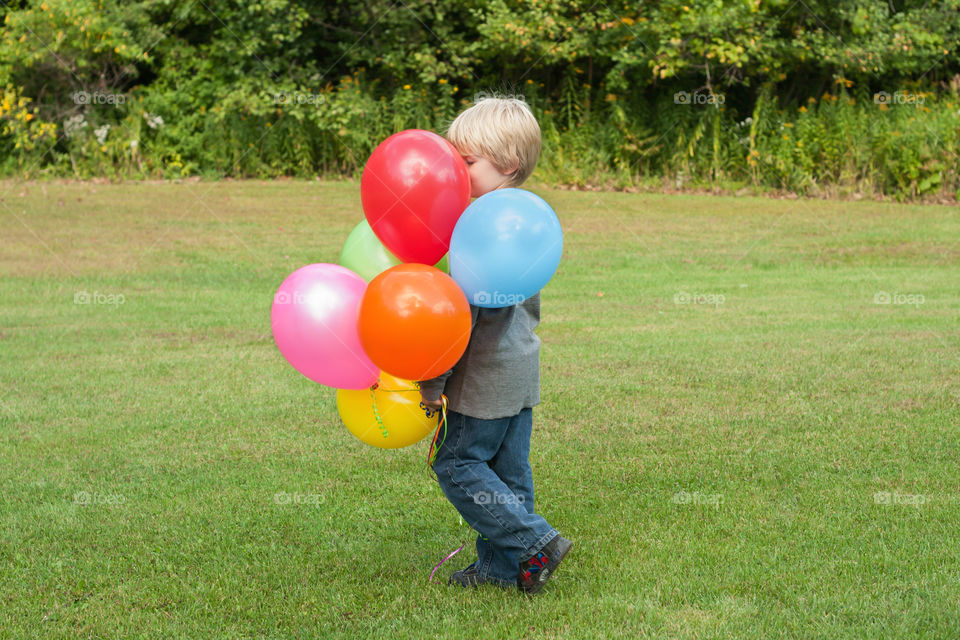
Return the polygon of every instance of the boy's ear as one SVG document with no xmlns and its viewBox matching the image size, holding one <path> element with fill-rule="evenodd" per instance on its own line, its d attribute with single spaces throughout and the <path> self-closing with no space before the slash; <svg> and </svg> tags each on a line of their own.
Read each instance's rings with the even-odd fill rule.
<svg viewBox="0 0 960 640">
<path fill-rule="evenodd" d="M 513 175 L 519 168 L 519 160 L 516 160 L 512 165 L 505 170 L 500 172 L 506 175 Z"/>
</svg>

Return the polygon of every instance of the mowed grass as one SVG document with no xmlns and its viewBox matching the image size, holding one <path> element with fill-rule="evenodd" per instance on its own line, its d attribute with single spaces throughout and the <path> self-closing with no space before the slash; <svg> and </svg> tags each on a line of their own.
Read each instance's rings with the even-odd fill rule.
<svg viewBox="0 0 960 640">
<path fill-rule="evenodd" d="M 539 511 L 576 545 L 556 577 L 536 599 L 492 589 L 465 592 L 426 580 L 433 565 L 463 542 L 468 547 L 437 571 L 440 581 L 473 559 L 471 536 L 424 466 L 427 441 L 400 451 L 375 450 L 354 439 L 338 421 L 334 391 L 309 382 L 286 364 L 273 343 L 268 317 L 274 290 L 290 272 L 310 262 L 335 262 L 347 234 L 361 217 L 359 184 L 284 181 L 113 185 L 0 182 L 0 637 L 7 638 L 950 638 L 960 637 L 960 291 L 960 217 L 954 208 L 876 203 L 539 191 L 557 210 L 565 230 L 564 261 L 542 296 L 542 404 L 536 408 L 532 453 Z"/>
</svg>

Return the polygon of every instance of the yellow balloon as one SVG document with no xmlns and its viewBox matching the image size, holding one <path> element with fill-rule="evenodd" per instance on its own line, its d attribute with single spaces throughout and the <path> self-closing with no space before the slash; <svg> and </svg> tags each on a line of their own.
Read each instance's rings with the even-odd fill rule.
<svg viewBox="0 0 960 640">
<path fill-rule="evenodd" d="M 352 390 L 339 389 L 337 393 L 337 407 L 342 421 L 351 433 L 366 444 L 382 448 L 401 448 L 418 442 L 435 430 L 438 422 L 437 415 L 427 419 L 425 412 L 419 405 L 421 398 L 419 390 L 413 382 L 395 377 L 385 372 L 381 372 L 377 389 Z"/>
</svg>

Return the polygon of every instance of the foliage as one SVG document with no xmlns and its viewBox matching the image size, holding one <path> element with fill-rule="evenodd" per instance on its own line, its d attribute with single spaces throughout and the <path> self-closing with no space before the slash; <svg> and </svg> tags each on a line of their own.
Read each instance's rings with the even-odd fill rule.
<svg viewBox="0 0 960 640">
<path fill-rule="evenodd" d="M 299 0 L 183 3 L 172 0 L 28 0 L 0 5 L 1 172 L 18 175 L 135 176 L 252 176 L 356 174 L 375 145 L 389 134 L 409 126 L 443 130 L 459 109 L 483 91 L 523 95 L 541 121 L 545 150 L 538 177 L 573 184 L 605 183 L 624 187 L 655 176 L 682 184 L 735 182 L 808 192 L 845 188 L 909 197 L 956 194 L 957 182 L 960 0 L 938 2 L 862 0 L 787 2 L 690 0 L 611 4 L 572 0 L 315 3 Z M 876 104 L 874 94 L 899 92 L 913 102 Z"/>
</svg>

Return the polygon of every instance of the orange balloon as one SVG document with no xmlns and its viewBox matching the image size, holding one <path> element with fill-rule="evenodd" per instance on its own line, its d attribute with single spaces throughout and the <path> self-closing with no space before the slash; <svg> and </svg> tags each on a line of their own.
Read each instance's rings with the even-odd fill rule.
<svg viewBox="0 0 960 640">
<path fill-rule="evenodd" d="M 389 374 L 408 380 L 426 380 L 446 372 L 458 361 L 466 349 L 470 337 L 472 322 L 469 304 L 458 284 L 448 275 L 433 267 L 417 263 L 406 263 L 389 268 L 370 281 L 360 302 L 358 314 L 358 329 L 361 343 L 367 355 L 375 365 Z"/>
</svg>

